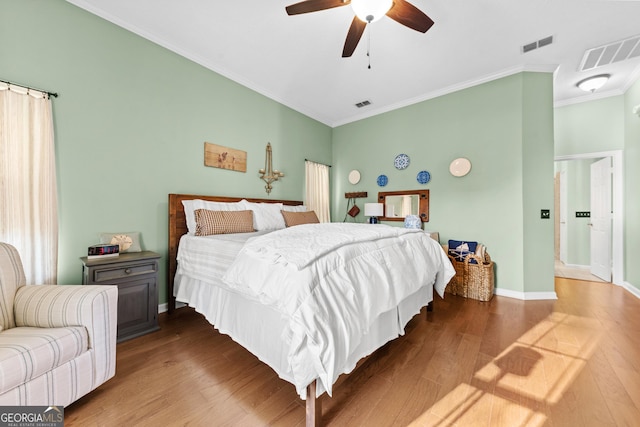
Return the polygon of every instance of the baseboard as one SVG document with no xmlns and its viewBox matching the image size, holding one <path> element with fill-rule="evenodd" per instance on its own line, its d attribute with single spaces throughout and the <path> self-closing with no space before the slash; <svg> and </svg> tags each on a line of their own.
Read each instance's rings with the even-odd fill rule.
<svg viewBox="0 0 640 427">
<path fill-rule="evenodd" d="M 637 298 L 640 299 L 640 289 L 637 288 L 628 282 L 625 281 L 622 286 L 626 290 Z"/>
<path fill-rule="evenodd" d="M 588 265 L 569 264 L 565 264 L 564 267 L 567 268 L 572 268 L 582 270 L 590 270 L 592 266 Z"/>
<path fill-rule="evenodd" d="M 495 288 L 495 295 L 507 297 L 522 300 L 556 300 L 558 299 L 557 295 L 555 291 L 549 292 L 524 292 L 509 290 L 510 289 Z"/>
<path fill-rule="evenodd" d="M 168 311 L 168 303 L 163 303 L 158 305 L 158 313 L 162 313 Z M 180 308 L 186 306 L 186 304 L 181 302 L 176 302 L 176 308 Z"/>
</svg>

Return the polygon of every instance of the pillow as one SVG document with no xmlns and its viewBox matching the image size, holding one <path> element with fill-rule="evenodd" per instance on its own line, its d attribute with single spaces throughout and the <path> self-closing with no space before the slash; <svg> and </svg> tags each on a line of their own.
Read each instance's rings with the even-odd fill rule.
<svg viewBox="0 0 640 427">
<path fill-rule="evenodd" d="M 255 231 L 253 227 L 253 213 L 251 210 L 233 211 L 218 211 L 202 209 L 195 209 L 196 227 L 195 236 L 203 236 L 219 234 L 242 233 L 251 232 Z"/>
<path fill-rule="evenodd" d="M 448 240 L 448 253 L 457 261 L 463 261 L 470 254 L 474 254 L 476 250 L 478 242 L 466 241 Z"/>
<path fill-rule="evenodd" d="M 298 212 L 289 212 L 283 210 L 281 213 L 285 223 L 287 227 L 305 224 L 315 223 L 319 223 L 316 213 L 314 211 Z"/>
<path fill-rule="evenodd" d="M 244 206 L 244 201 L 234 202 L 230 203 L 224 202 L 219 202 L 207 201 L 199 199 L 194 199 L 190 200 L 183 200 L 182 203 L 184 208 L 188 233 L 189 234 L 194 236 L 196 229 L 195 209 L 202 209 L 220 211 L 239 211 L 248 209 Z"/>
<path fill-rule="evenodd" d="M 120 232 L 116 233 L 100 233 L 100 244 L 119 244 L 119 253 L 141 252 L 140 237 L 139 232 Z"/>
<path fill-rule="evenodd" d="M 251 209 L 253 212 L 254 227 L 256 231 L 284 229 L 286 226 L 284 220 L 280 212 L 283 208 L 283 203 L 254 203 L 243 200 L 246 209 Z"/>
<path fill-rule="evenodd" d="M 308 211 L 307 206 L 303 205 L 289 206 L 291 205 L 284 205 L 282 209 L 283 211 L 292 212 L 304 212 Z"/>
</svg>

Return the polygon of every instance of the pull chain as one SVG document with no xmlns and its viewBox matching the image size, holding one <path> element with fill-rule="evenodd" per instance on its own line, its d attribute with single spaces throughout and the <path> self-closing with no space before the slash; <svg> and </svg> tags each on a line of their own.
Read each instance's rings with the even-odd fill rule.
<svg viewBox="0 0 640 427">
<path fill-rule="evenodd" d="M 368 69 L 371 69 L 371 57 L 370 53 L 371 41 L 371 34 L 372 28 L 371 30 L 371 25 L 369 25 L 368 38 L 367 54 L 368 60 Z"/>
</svg>

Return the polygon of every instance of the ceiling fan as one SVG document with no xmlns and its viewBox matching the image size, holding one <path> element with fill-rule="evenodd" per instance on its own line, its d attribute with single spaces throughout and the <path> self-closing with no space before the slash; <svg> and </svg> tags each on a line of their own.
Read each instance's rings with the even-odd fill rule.
<svg viewBox="0 0 640 427">
<path fill-rule="evenodd" d="M 404 0 L 306 0 L 286 7 L 287 15 L 295 15 L 319 11 L 351 4 L 356 14 L 348 31 L 341 57 L 350 57 L 355 50 L 367 24 L 375 21 L 385 15 L 407 27 L 423 33 L 430 29 L 435 22 L 416 7 Z"/>
</svg>

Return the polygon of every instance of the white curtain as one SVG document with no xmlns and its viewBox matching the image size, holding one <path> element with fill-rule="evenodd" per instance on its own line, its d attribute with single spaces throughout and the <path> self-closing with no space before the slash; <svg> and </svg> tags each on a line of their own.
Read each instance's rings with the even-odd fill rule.
<svg viewBox="0 0 640 427">
<path fill-rule="evenodd" d="M 57 199 L 53 126 L 51 102 L 48 94 L 0 82 L 0 240 L 16 247 L 22 260 L 28 284 L 55 284 L 57 280 L 57 256 L 58 234 Z"/>
<path fill-rule="evenodd" d="M 306 161 L 305 164 L 306 186 L 305 204 L 309 210 L 314 210 L 320 222 L 330 222 L 329 181 L 329 166 L 314 162 Z"/>
</svg>

